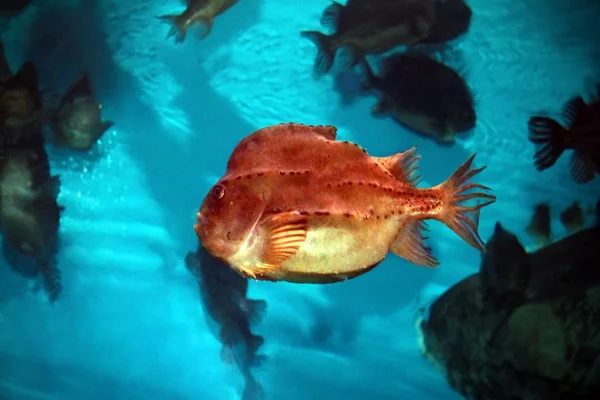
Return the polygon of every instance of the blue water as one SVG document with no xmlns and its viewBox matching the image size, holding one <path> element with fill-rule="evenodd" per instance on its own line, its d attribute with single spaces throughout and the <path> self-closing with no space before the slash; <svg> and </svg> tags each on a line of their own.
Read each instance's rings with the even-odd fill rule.
<svg viewBox="0 0 600 400">
<path fill-rule="evenodd" d="M 0 400 L 58 399 L 188 399 L 217 400 L 238 399 L 244 384 L 236 368 L 222 364 L 219 355 L 220 344 L 208 328 L 194 280 L 182 264 L 185 253 L 195 249 L 194 216 L 207 190 L 224 171 L 229 154 L 240 139 L 260 127 L 287 121 L 338 126 L 340 139 L 355 141 L 374 155 L 385 156 L 418 145 L 423 186 L 439 184 L 474 151 L 477 165 L 488 165 L 477 181 L 493 188 L 498 202 L 482 210 L 480 234 L 487 241 L 497 220 L 531 246 L 524 230 L 533 204 L 549 200 L 556 213 L 576 199 L 592 204 L 600 194 L 598 179 L 584 186 L 571 183 L 566 156 L 542 174 L 532 166 L 533 148 L 527 140 L 526 120 L 540 110 L 556 115 L 566 100 L 591 88 L 589 83 L 600 77 L 598 2 L 579 0 L 470 0 L 474 15 L 470 33 L 456 43 L 448 64 L 464 70 L 477 99 L 478 125 L 473 135 L 446 149 L 410 133 L 389 120 L 372 118 L 368 112 L 375 99 L 367 96 L 343 106 L 331 75 L 316 81 L 311 74 L 316 47 L 298 35 L 301 30 L 319 28 L 319 16 L 329 0 L 244 0 L 216 20 L 211 35 L 202 42 L 192 35 L 180 46 L 165 38 L 168 28 L 153 17 L 182 10 L 178 1 L 129 0 L 34 0 L 31 8 L 2 27 L 9 61 L 14 70 L 29 58 L 39 66 L 41 85 L 63 91 L 79 71 L 87 70 L 104 105 L 104 116 L 116 123 L 90 155 L 78 155 L 48 147 L 54 173 L 61 174 L 63 186 L 59 202 L 66 207 L 60 233 L 63 243 L 59 257 L 65 290 L 58 302 L 50 306 L 44 294 L 31 291 L 31 282 L 5 268 L 0 268 Z M 480 255 L 441 224 L 433 222 L 429 241 L 442 265 L 434 270 L 419 268 L 393 255 L 372 272 L 349 282 L 326 286 L 250 282 L 250 296 L 268 301 L 267 317 L 255 330 L 267 340 L 263 349 L 269 360 L 256 373 L 270 400 L 458 399 L 435 369 L 422 358 L 414 325 L 417 309 L 479 267 Z"/>
</svg>

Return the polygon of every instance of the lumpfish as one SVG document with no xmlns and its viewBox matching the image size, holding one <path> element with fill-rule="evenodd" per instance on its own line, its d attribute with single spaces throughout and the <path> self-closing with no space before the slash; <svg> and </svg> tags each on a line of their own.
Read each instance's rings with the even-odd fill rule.
<svg viewBox="0 0 600 400">
<path fill-rule="evenodd" d="M 211 31 L 214 19 L 216 16 L 226 11 L 238 2 L 238 0 L 186 0 L 187 6 L 185 10 L 182 14 L 174 15 L 163 15 L 158 18 L 172 25 L 167 37 L 168 38 L 175 36 L 176 43 L 182 43 L 186 36 L 188 30 L 192 25 L 197 24 L 199 28 L 199 36 L 202 38 L 206 37 Z"/>
<path fill-rule="evenodd" d="M 526 232 L 535 240 L 538 246 L 542 247 L 551 243 L 552 239 L 552 234 L 550 212 L 549 206 L 545 203 L 540 203 L 535 206 L 530 222 L 526 228 Z"/>
<path fill-rule="evenodd" d="M 25 10 L 27 6 L 31 3 L 31 0 L 2 0 L 0 3 L 0 17 L 6 17 L 10 18 L 18 15 Z"/>
<path fill-rule="evenodd" d="M 221 358 L 226 362 L 236 364 L 246 381 L 243 397 L 244 400 L 262 399 L 263 393 L 262 387 L 252 374 L 251 367 L 260 365 L 265 357 L 257 353 L 264 340 L 262 336 L 256 335 L 251 331 L 251 325 L 260 322 L 266 310 L 266 301 L 249 299 L 247 295 L 248 287 L 248 281 L 219 260 L 210 255 L 206 250 L 199 246 L 197 252 L 188 253 L 185 262 L 188 269 L 198 280 L 204 311 L 220 326 L 219 339 L 222 343 Z"/>
<path fill-rule="evenodd" d="M 9 80 L 12 76 L 12 72 L 6 58 L 5 51 L 4 43 L 0 40 L 0 92 L 4 83 Z"/>
<path fill-rule="evenodd" d="M 569 235 L 570 235 L 584 228 L 585 223 L 585 219 L 584 212 L 579 203 L 575 201 L 568 207 L 561 212 L 560 216 L 560 220 Z"/>
<path fill-rule="evenodd" d="M 379 102 L 371 108 L 374 115 L 389 115 L 406 127 L 424 136 L 432 137 L 440 144 L 454 144 L 456 134 L 467 132 L 476 126 L 476 113 L 471 92 L 464 80 L 458 73 L 449 67 L 425 55 L 395 54 L 384 59 L 381 63 L 379 75 L 375 75 L 367 61 L 363 59 L 362 64 L 367 79 L 365 88 L 373 91 L 379 95 Z"/>
<path fill-rule="evenodd" d="M 426 37 L 435 20 L 435 8 L 432 0 L 401 0 L 392 2 L 349 3 L 347 7 L 335 2 L 326 9 L 320 23 L 334 27 L 335 32 L 329 36 L 317 31 L 301 31 L 302 36 L 314 42 L 318 49 L 314 69 L 315 75 L 321 75 L 328 72 L 332 68 L 337 50 L 341 48 L 345 51 L 341 60 L 343 70 L 354 65 L 368 54 L 380 54 L 400 46 L 410 46 L 420 41 Z"/>
<path fill-rule="evenodd" d="M 41 275 L 50 300 L 55 301 L 61 293 L 62 288 L 60 270 L 56 267 L 54 259 L 58 244 L 58 233 L 60 213 L 63 209 L 57 202 L 57 197 L 60 190 L 60 176 L 50 176 L 48 161 L 40 134 L 39 139 L 28 147 L 20 146 L 4 148 L 2 158 L 0 162 L 0 223 L 6 243 L 10 244 L 14 249 L 23 254 L 31 257 L 37 261 L 37 272 Z"/>
<path fill-rule="evenodd" d="M 562 115 L 565 127 L 555 120 L 547 117 L 539 116 L 530 117 L 528 125 L 529 131 L 529 140 L 535 144 L 536 150 L 534 157 L 534 165 L 540 172 L 554 165 L 565 150 L 573 149 L 570 159 L 570 173 L 575 182 L 584 183 L 593 179 L 600 171 L 600 83 L 596 87 L 594 99 L 586 103 L 581 96 L 576 97 L 569 101 L 564 108 Z"/>
<path fill-rule="evenodd" d="M 486 252 L 482 259 L 480 271 L 485 297 L 492 300 L 497 304 L 511 302 L 519 302 L 523 300 L 531 278 L 531 267 L 528 253 L 520 243 L 515 235 L 505 230 L 500 223 L 496 223 L 493 235 L 486 244 Z"/>
<path fill-rule="evenodd" d="M 111 121 L 102 121 L 101 114 L 102 107 L 93 94 L 88 75 L 83 73 L 69 88 L 67 92 L 62 98 L 59 104 L 56 112 L 51 121 L 53 134 L 52 139 L 55 145 L 68 147 L 72 149 L 85 151 L 89 150 L 108 129 L 115 124 Z"/>
<path fill-rule="evenodd" d="M 468 181 L 485 168 L 471 169 L 474 154 L 444 182 L 432 188 L 417 188 L 416 163 L 419 158 L 414 149 L 386 157 L 371 157 L 355 143 L 336 141 L 337 129 L 332 126 L 308 126 L 300 124 L 286 123 L 261 129 L 244 138 L 235 148 L 229 159 L 225 175 L 212 187 L 201 205 L 194 228 L 200 241 L 209 253 L 223 260 L 244 276 L 260 280 L 283 281 L 303 283 L 329 283 L 353 278 L 372 269 L 384 259 L 389 251 L 418 265 L 433 267 L 439 264 L 425 243 L 422 234 L 424 220 L 433 219 L 443 222 L 466 242 L 480 251 L 485 249 L 477 230 L 480 209 L 496 201 L 495 196 L 482 192 L 464 193 L 472 189 L 490 190 L 484 186 Z M 462 203 L 470 199 L 481 200 L 479 204 L 468 206 Z"/>
<path fill-rule="evenodd" d="M 464 0 L 435 0 L 436 17 L 435 22 L 431 27 L 429 32 L 426 38 L 420 41 L 420 43 L 437 44 L 448 42 L 453 40 L 463 35 L 469 30 L 472 17 L 472 9 L 466 4 Z"/>
<path fill-rule="evenodd" d="M 27 139 L 33 132 L 38 132 L 44 121 L 45 117 L 42 102 L 38 85 L 37 74 L 35 68 L 31 62 L 26 62 L 15 75 L 11 77 L 4 83 L 0 97 L 0 119 L 2 135 L 2 141 L 6 142 L 17 143 L 23 138 Z"/>
</svg>

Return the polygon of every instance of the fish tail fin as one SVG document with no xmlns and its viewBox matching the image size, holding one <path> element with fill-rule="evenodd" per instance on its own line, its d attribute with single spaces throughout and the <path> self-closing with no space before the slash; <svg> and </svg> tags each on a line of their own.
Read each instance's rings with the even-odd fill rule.
<svg viewBox="0 0 600 400">
<path fill-rule="evenodd" d="M 442 212 L 435 218 L 446 225 L 466 242 L 483 253 L 485 252 L 485 245 L 480 237 L 478 233 L 479 213 L 482 208 L 495 202 L 497 197 L 480 191 L 464 194 L 471 189 L 479 189 L 485 191 L 491 190 L 490 188 L 479 184 L 469 182 L 470 179 L 484 170 L 486 166 L 476 169 L 471 168 L 475 155 L 474 154 L 462 165 L 444 182 L 436 187 L 444 192 L 444 199 Z M 483 199 L 484 201 L 472 206 L 463 205 L 462 203 L 472 199 Z"/>
<path fill-rule="evenodd" d="M 50 302 L 53 303 L 56 301 L 62 292 L 62 281 L 61 272 L 56 266 L 53 262 L 43 261 L 39 261 L 37 267 L 37 271 L 42 275 L 44 288 L 48 296 Z"/>
<path fill-rule="evenodd" d="M 322 75 L 328 72 L 333 66 L 335 55 L 335 50 L 330 47 L 329 36 L 317 31 L 302 31 L 301 36 L 310 40 L 316 45 L 318 51 L 314 67 L 315 74 Z"/>
<path fill-rule="evenodd" d="M 186 37 L 188 25 L 184 24 L 180 15 L 163 15 L 156 18 L 164 22 L 169 24 L 171 27 L 167 35 L 167 38 L 175 37 L 175 43 L 182 43 Z"/>
<path fill-rule="evenodd" d="M 266 312 L 267 305 L 264 300 L 248 300 L 246 305 L 249 318 L 251 325 L 255 325 L 261 322 Z"/>
<path fill-rule="evenodd" d="M 567 130 L 556 121 L 548 117 L 536 116 L 530 118 L 528 124 L 529 136 L 529 140 L 536 145 L 536 151 L 534 157 L 534 164 L 538 171 L 542 171 L 554 165 L 565 149 L 564 136 Z"/>
<path fill-rule="evenodd" d="M 248 372 L 245 377 L 245 386 L 244 391 L 242 396 L 242 400 L 260 400 L 264 398 L 264 390 L 261 384 Z"/>
</svg>

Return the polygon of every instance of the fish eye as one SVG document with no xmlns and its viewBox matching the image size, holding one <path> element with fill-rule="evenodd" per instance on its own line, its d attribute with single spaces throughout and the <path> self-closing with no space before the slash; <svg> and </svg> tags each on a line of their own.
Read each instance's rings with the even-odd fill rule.
<svg viewBox="0 0 600 400">
<path fill-rule="evenodd" d="M 218 199 L 220 199 L 224 197 L 225 192 L 225 188 L 221 185 L 218 185 L 214 187 L 213 192 L 213 196 Z"/>
</svg>

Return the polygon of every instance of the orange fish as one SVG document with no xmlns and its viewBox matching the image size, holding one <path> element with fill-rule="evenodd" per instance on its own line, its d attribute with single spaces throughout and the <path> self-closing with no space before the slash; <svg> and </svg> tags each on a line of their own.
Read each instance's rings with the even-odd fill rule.
<svg viewBox="0 0 600 400">
<path fill-rule="evenodd" d="M 201 205 L 194 228 L 202 244 L 208 252 L 226 262 L 241 275 L 252 279 L 304 283 L 330 283 L 354 278 L 372 269 L 391 252 L 417 265 L 434 267 L 439 264 L 425 244 L 422 234 L 424 219 L 435 219 L 444 223 L 470 245 L 483 252 L 484 245 L 477 232 L 480 209 L 496 201 L 495 196 L 481 192 L 465 193 L 471 189 L 491 190 L 468 180 L 486 168 L 471 169 L 474 154 L 444 182 L 432 188 L 416 188 L 416 163 L 420 157 L 415 152 L 415 148 L 387 157 L 373 157 L 357 145 L 346 141 L 336 141 L 336 128 L 332 126 L 311 126 L 289 123 L 260 129 L 243 139 L 235 148 L 228 162 L 226 173 L 209 192 Z M 462 203 L 471 199 L 485 199 L 478 204 L 468 207 Z"/>
</svg>

